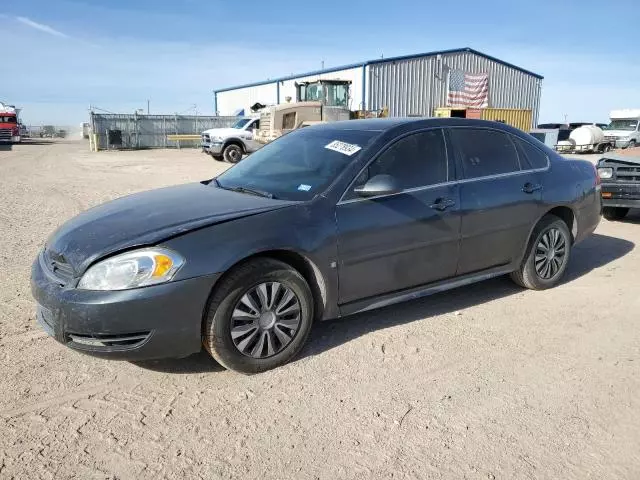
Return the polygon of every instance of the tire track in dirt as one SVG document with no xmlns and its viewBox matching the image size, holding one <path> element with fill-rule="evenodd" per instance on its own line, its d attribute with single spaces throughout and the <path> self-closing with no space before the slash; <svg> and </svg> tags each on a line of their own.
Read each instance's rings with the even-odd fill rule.
<svg viewBox="0 0 640 480">
<path fill-rule="evenodd" d="M 114 384 L 115 380 L 99 383 L 91 387 L 82 390 L 69 393 L 64 393 L 54 394 L 49 398 L 27 405 L 17 408 L 0 411 L 0 418 L 6 421 L 15 417 L 36 411 L 42 410 L 68 402 L 72 402 L 84 398 L 86 398 L 104 391 Z"/>
</svg>

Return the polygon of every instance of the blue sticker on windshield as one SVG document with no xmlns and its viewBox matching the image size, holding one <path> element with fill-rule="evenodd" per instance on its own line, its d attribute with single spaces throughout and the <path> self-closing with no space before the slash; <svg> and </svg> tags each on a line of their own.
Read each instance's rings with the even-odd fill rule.
<svg viewBox="0 0 640 480">
<path fill-rule="evenodd" d="M 300 184 L 298 188 L 299 191 L 306 191 L 304 192 L 310 191 L 311 187 L 310 185 L 304 184 Z"/>
</svg>

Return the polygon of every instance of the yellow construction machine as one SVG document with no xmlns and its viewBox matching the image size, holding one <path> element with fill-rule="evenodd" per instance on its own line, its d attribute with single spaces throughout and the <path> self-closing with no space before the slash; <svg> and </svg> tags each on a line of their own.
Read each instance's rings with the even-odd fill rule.
<svg viewBox="0 0 640 480">
<path fill-rule="evenodd" d="M 267 143 L 293 130 L 316 124 L 343 120 L 388 117 L 388 108 L 377 111 L 349 110 L 350 98 L 349 92 L 351 82 L 344 80 L 317 80 L 312 82 L 296 83 L 296 102 L 277 105 L 263 108 L 260 113 L 260 128 L 254 131 L 254 140 L 263 144 Z"/>
</svg>

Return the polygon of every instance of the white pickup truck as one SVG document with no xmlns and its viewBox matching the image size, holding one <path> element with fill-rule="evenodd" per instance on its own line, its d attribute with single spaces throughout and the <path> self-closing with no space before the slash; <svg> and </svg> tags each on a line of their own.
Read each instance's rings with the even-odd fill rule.
<svg viewBox="0 0 640 480">
<path fill-rule="evenodd" d="M 241 160 L 243 156 L 251 153 L 259 149 L 262 145 L 254 141 L 253 129 L 259 129 L 260 118 L 241 118 L 235 124 L 228 128 L 217 128 L 206 130 L 202 133 L 201 144 L 203 152 L 210 154 L 216 160 L 224 160 L 231 163 L 236 163 Z"/>
<path fill-rule="evenodd" d="M 624 109 L 622 110 L 613 110 L 610 114 L 611 123 L 603 129 L 606 140 L 614 141 L 617 148 L 632 148 L 640 145 L 640 109 Z"/>
</svg>

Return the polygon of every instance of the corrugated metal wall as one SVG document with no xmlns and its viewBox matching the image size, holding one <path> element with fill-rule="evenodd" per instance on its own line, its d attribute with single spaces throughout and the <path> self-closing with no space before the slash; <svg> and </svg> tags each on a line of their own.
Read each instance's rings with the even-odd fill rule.
<svg viewBox="0 0 640 480">
<path fill-rule="evenodd" d="M 272 105 L 281 104 L 286 103 L 286 98 L 291 96 L 291 102 L 296 102 L 296 82 L 313 81 L 321 79 L 330 80 L 348 80 L 352 82 L 350 88 L 350 109 L 357 110 L 361 108 L 362 104 L 363 83 L 362 78 L 362 66 L 323 73 L 318 73 L 306 76 L 302 75 L 297 77 L 263 84 L 223 91 L 217 93 L 217 110 L 222 115 L 231 115 L 240 109 L 245 109 L 245 115 L 251 115 L 250 107 L 257 102 L 267 105 Z"/>
<path fill-rule="evenodd" d="M 250 109 L 255 103 L 261 103 L 265 105 L 277 104 L 278 87 L 276 81 L 271 83 L 225 91 L 217 93 L 217 112 L 221 115 L 234 115 L 239 110 L 244 109 L 246 116 L 253 114 Z M 280 101 L 284 101 L 282 95 Z"/>
<path fill-rule="evenodd" d="M 98 149 L 108 149 L 107 130 L 120 130 L 122 135 L 122 148 L 160 148 L 195 147 L 200 145 L 200 141 L 171 141 L 166 138 L 168 134 L 199 134 L 206 129 L 231 126 L 239 117 L 205 116 L 161 115 L 111 114 L 92 113 L 90 119 L 92 133 L 98 134 Z"/>
<path fill-rule="evenodd" d="M 466 52 L 408 59 L 369 65 L 368 109 L 378 110 L 388 106 L 391 116 L 433 116 L 436 108 L 447 106 L 448 75 L 451 70 L 459 69 L 469 73 L 489 73 L 489 108 L 530 109 L 533 113 L 533 124 L 537 123 L 539 109 L 541 80 L 529 74 L 470 52 Z"/>
<path fill-rule="evenodd" d="M 528 132 L 532 127 L 532 111 L 523 109 L 486 108 L 488 109 L 482 109 L 480 118 L 486 120 L 490 120 L 503 122 L 514 127 Z"/>
</svg>

